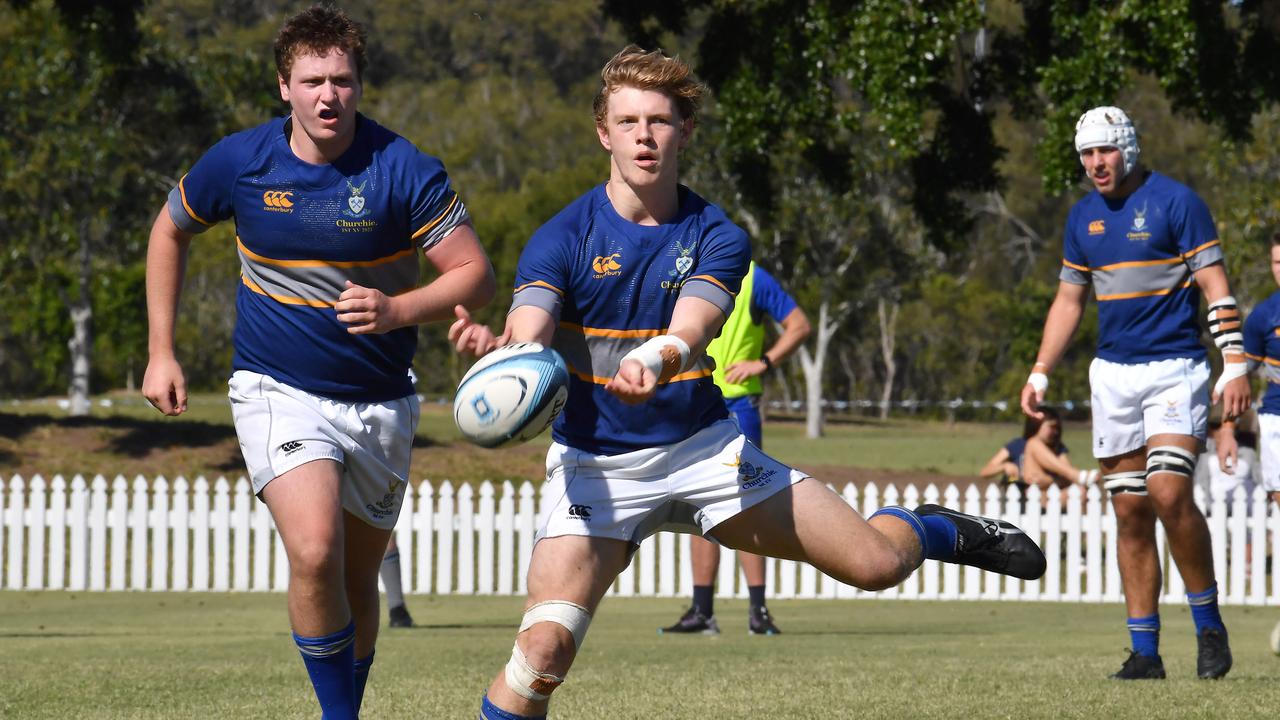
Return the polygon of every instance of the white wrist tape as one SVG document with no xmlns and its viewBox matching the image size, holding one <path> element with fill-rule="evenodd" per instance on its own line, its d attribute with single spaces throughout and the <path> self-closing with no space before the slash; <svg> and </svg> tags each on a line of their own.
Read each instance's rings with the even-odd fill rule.
<svg viewBox="0 0 1280 720">
<path fill-rule="evenodd" d="M 1248 364 L 1244 362 L 1224 362 L 1223 370 L 1214 387 L 1214 395 L 1220 397 L 1226 385 L 1234 379 L 1247 376 L 1248 372 Z"/>
<path fill-rule="evenodd" d="M 1028 377 L 1027 381 L 1037 392 L 1042 394 L 1046 392 L 1049 385 L 1048 377 L 1044 373 L 1036 372 L 1032 372 Z"/>
<path fill-rule="evenodd" d="M 1207 316 L 1209 329 L 1216 345 L 1224 355 L 1229 354 L 1243 354 L 1244 348 L 1241 317 L 1236 300 L 1233 296 L 1225 296 L 1209 304 L 1209 310 Z"/>
<path fill-rule="evenodd" d="M 625 355 L 622 360 L 636 360 L 653 373 L 656 378 L 663 379 L 663 369 L 669 364 L 674 367 L 668 378 L 685 370 L 690 352 L 688 344 L 677 336 L 671 335 L 660 335 L 649 340 Z"/>
</svg>

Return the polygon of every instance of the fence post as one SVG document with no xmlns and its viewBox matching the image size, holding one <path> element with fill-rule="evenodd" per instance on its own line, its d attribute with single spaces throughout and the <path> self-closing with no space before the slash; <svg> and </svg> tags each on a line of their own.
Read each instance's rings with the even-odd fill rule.
<svg viewBox="0 0 1280 720">
<path fill-rule="evenodd" d="M 1254 489 L 1251 506 L 1251 548 L 1252 556 L 1249 604 L 1262 605 L 1265 601 L 1266 564 L 1264 560 L 1266 552 L 1266 528 L 1269 503 L 1267 494 L 1263 487 L 1259 486 Z"/>
<path fill-rule="evenodd" d="M 498 563 L 497 592 L 502 595 L 513 595 L 516 580 L 513 573 L 516 562 L 515 539 L 515 502 L 515 487 L 508 479 L 502 482 L 502 494 L 498 503 L 498 517 L 496 522 L 498 530 Z"/>
<path fill-rule="evenodd" d="M 413 526 L 416 492 L 413 483 L 407 479 L 400 510 L 393 531 L 393 535 L 397 544 L 402 571 L 402 587 L 406 593 L 414 593 L 415 549 Z"/>
<path fill-rule="evenodd" d="M 210 579 L 210 526 L 211 522 L 209 484 L 202 475 L 195 480 L 192 504 L 192 528 L 193 532 L 192 551 L 192 589 L 196 591 L 208 590 Z"/>
<path fill-rule="evenodd" d="M 534 488 L 530 482 L 525 481 L 520 485 L 519 496 L 519 508 L 517 518 L 518 544 L 518 569 L 517 580 L 518 594 L 523 595 L 527 593 L 527 575 L 534 542 L 536 513 L 534 499 Z"/>
<path fill-rule="evenodd" d="M 271 588 L 271 557 L 274 546 L 272 536 L 273 524 L 270 513 L 265 504 L 254 500 L 250 490 L 252 538 L 252 591 L 257 592 L 265 592 Z"/>
<path fill-rule="evenodd" d="M 475 551 L 476 537 L 474 503 L 474 491 L 470 484 L 462 484 L 459 488 L 457 500 L 457 583 L 457 594 L 475 595 Z"/>
<path fill-rule="evenodd" d="M 1081 588 L 1081 540 L 1083 529 L 1081 509 L 1080 485 L 1072 484 L 1065 492 L 1067 505 L 1066 522 L 1067 537 L 1066 558 L 1066 591 L 1063 596 L 1065 600 L 1079 601 L 1082 595 Z"/>
<path fill-rule="evenodd" d="M 80 592 L 86 588 L 88 580 L 88 541 L 89 509 L 88 485 L 83 477 L 78 474 L 73 478 L 71 485 L 69 523 L 70 546 L 69 581 L 67 589 Z"/>
<path fill-rule="evenodd" d="M 190 503 L 190 489 L 188 481 L 181 475 L 176 478 L 173 487 L 171 521 L 173 570 L 171 587 L 177 591 L 186 591 L 191 589 L 190 576 L 190 526 L 191 522 Z"/>
<path fill-rule="evenodd" d="M 90 512 L 89 590 L 97 591 L 106 590 L 108 509 L 107 482 L 103 475 L 98 475 L 93 479 Z"/>
<path fill-rule="evenodd" d="M 1041 499 L 1041 490 L 1037 485 L 1032 485 L 1027 488 L 1023 501 L 1025 509 L 1024 522 L 1021 526 L 1030 538 L 1043 548 L 1045 548 L 1044 534 L 1042 530 Z M 1043 579 L 1021 582 L 1022 590 L 1020 598 L 1030 600 L 1039 600 L 1043 598 L 1042 587 Z"/>
<path fill-rule="evenodd" d="M 31 589 L 45 589 L 46 542 L 45 537 L 47 501 L 46 490 L 46 483 L 41 475 L 37 474 L 32 478 L 29 500 L 27 546 L 28 547 L 26 588 Z"/>
<path fill-rule="evenodd" d="M 476 528 L 478 535 L 477 558 L 478 571 L 477 590 L 480 594 L 491 595 L 494 591 L 494 549 L 495 507 L 494 488 L 492 483 L 486 480 L 480 486 Z"/>
<path fill-rule="evenodd" d="M 1101 601 L 1103 596 L 1103 579 L 1101 563 L 1102 555 L 1102 517 L 1101 492 L 1095 483 L 1087 488 L 1086 497 L 1086 587 L 1084 599 L 1093 602 Z"/>
<path fill-rule="evenodd" d="M 415 530 L 417 537 L 418 569 L 417 576 L 417 593 L 431 593 L 434 586 L 435 538 L 435 513 L 434 486 L 429 480 L 423 480 L 418 487 L 418 499 L 415 516 Z"/>
<path fill-rule="evenodd" d="M 239 477 L 234 484 L 233 508 L 230 525 L 232 544 L 232 561 L 233 565 L 232 590 L 245 591 L 249 590 L 250 530 L 250 497 L 249 482 L 243 477 Z"/>
<path fill-rule="evenodd" d="M 1233 488 L 1230 508 L 1229 533 L 1223 539 L 1229 543 L 1230 557 L 1230 571 L 1228 591 L 1224 602 L 1235 604 L 1243 604 L 1246 599 L 1248 532 L 1247 524 L 1248 509 L 1246 503 L 1247 492 L 1244 487 Z M 1219 585 L 1223 587 L 1225 578 L 1219 578 Z"/>
<path fill-rule="evenodd" d="M 109 536 L 110 546 L 110 589 L 118 591 L 126 590 L 127 553 L 128 545 L 128 484 L 124 476 L 117 475 L 112 484 L 111 506 L 109 512 L 110 531 Z"/>
<path fill-rule="evenodd" d="M 7 588 L 13 590 L 21 590 L 23 581 L 22 574 L 23 567 L 24 535 L 25 521 L 24 517 L 25 500 L 24 495 L 25 483 L 22 477 L 15 475 L 9 482 L 9 501 L 7 510 L 8 524 L 8 551 Z"/>
<path fill-rule="evenodd" d="M 210 522 L 213 538 L 213 590 L 218 591 L 226 591 L 230 589 L 231 514 L 230 485 L 225 478 L 220 476 L 215 482 L 213 510 Z"/>
<path fill-rule="evenodd" d="M 152 527 L 152 535 L 151 590 L 164 591 L 169 589 L 168 576 L 170 568 L 169 555 L 170 548 L 169 527 L 169 512 L 170 502 L 168 481 L 162 476 L 158 476 L 154 482 L 153 492 Z"/>
<path fill-rule="evenodd" d="M 453 581 L 454 543 L 455 538 L 454 489 L 450 481 L 446 480 L 441 483 L 439 502 L 437 508 L 436 539 L 437 545 L 436 574 L 436 592 L 442 594 L 452 594 L 454 587 Z"/>
</svg>

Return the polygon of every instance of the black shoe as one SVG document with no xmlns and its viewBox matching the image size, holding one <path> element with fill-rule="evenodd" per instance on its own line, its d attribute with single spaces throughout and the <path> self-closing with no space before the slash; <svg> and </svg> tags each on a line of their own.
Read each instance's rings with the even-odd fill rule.
<svg viewBox="0 0 1280 720">
<path fill-rule="evenodd" d="M 954 562 L 1027 580 L 1038 580 L 1046 571 L 1046 559 L 1040 547 L 1020 529 L 1008 522 L 966 514 L 928 503 L 915 509 L 917 515 L 937 515 L 945 517 L 954 522 L 958 530 L 957 545 Z"/>
<path fill-rule="evenodd" d="M 389 609 L 389 626 L 393 628 L 406 628 L 413 627 L 413 620 L 405 605 L 399 605 Z"/>
<path fill-rule="evenodd" d="M 749 624 L 749 634 L 754 635 L 777 635 L 782 633 L 773 622 L 769 611 L 766 606 L 750 607 L 748 618 Z"/>
<path fill-rule="evenodd" d="M 1233 661 L 1225 629 L 1208 628 L 1199 633 L 1197 637 L 1198 648 L 1197 667 L 1197 676 L 1202 679 L 1220 679 L 1231 669 Z"/>
<path fill-rule="evenodd" d="M 1160 656 L 1150 657 L 1141 655 L 1136 652 L 1131 651 L 1129 656 L 1123 664 L 1121 670 L 1109 676 L 1111 679 L 1122 680 L 1166 679 L 1166 674 Z"/>
<path fill-rule="evenodd" d="M 696 607 L 690 607 L 676 624 L 659 630 L 659 634 L 675 633 L 688 634 L 719 635 L 720 630 L 714 616 L 703 615 Z"/>
</svg>

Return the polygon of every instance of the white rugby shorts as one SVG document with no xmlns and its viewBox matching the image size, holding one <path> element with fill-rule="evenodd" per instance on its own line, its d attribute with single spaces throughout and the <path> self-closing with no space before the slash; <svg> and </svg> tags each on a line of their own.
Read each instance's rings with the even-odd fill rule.
<svg viewBox="0 0 1280 720">
<path fill-rule="evenodd" d="M 621 539 L 637 544 L 660 529 L 705 534 L 719 523 L 810 476 L 777 461 L 746 440 L 733 421 L 726 418 L 678 443 L 616 455 L 596 455 L 553 442 L 547 456 L 546 507 L 537 538 L 573 535 Z"/>
<path fill-rule="evenodd" d="M 410 454 L 420 409 L 415 395 L 380 403 L 348 403 L 317 396 L 279 382 L 265 375 L 241 370 L 234 372 L 229 382 L 229 396 L 236 430 L 255 494 L 259 494 L 273 479 L 305 463 L 322 459 L 335 460 L 343 466 L 342 508 L 376 528 L 391 529 L 395 525 L 407 485 L 410 466 Z"/>
<path fill-rule="evenodd" d="M 1258 413 L 1260 467 L 1255 475 L 1267 493 L 1280 492 L 1280 415 L 1268 413 Z M 1278 391 L 1271 389 L 1275 386 L 1269 386 L 1268 392 Z"/>
<path fill-rule="evenodd" d="M 1153 435 L 1176 434 L 1198 437 L 1202 442 L 1206 435 L 1209 402 L 1208 383 L 1210 373 L 1207 361 L 1178 358 L 1143 363 L 1123 364 L 1095 358 L 1089 370 L 1092 402 L 1093 436 L 1093 454 L 1096 459 L 1114 457 L 1142 448 Z"/>
</svg>

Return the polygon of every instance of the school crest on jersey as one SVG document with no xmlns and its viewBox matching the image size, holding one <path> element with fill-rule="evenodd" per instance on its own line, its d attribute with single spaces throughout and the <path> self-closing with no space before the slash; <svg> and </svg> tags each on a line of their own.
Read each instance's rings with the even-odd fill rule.
<svg viewBox="0 0 1280 720">
<path fill-rule="evenodd" d="M 1127 235 L 1128 239 L 1132 241 L 1145 241 L 1151 237 L 1148 227 L 1146 217 L 1148 206 L 1145 201 L 1142 207 L 1134 209 L 1134 215 L 1130 230 Z"/>
<path fill-rule="evenodd" d="M 676 260 L 675 265 L 675 272 L 671 273 L 674 276 L 679 276 L 688 273 L 692 268 L 694 263 L 692 255 L 697 246 L 697 241 L 693 242 L 686 248 L 677 240 L 675 243 L 679 255 Z"/>
<path fill-rule="evenodd" d="M 367 179 L 357 187 L 348 180 L 346 182 L 349 189 L 350 193 L 347 199 L 347 204 L 349 211 L 344 213 L 351 217 L 362 217 L 368 213 L 366 206 L 366 200 L 363 194 L 368 182 Z"/>
</svg>

